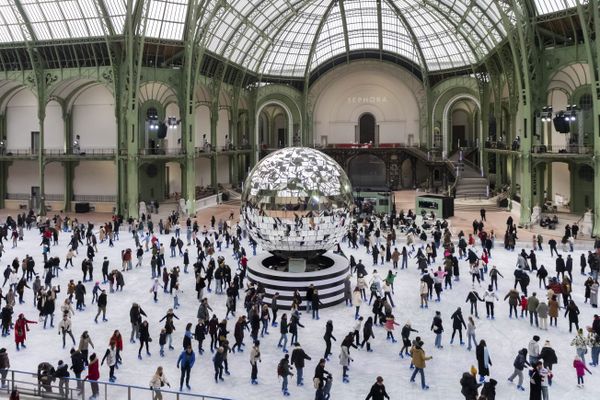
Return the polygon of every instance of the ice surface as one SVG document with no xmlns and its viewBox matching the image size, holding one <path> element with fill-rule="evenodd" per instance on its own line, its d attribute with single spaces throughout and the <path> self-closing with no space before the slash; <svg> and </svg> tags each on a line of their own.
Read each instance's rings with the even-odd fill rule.
<svg viewBox="0 0 600 400">
<path fill-rule="evenodd" d="M 307 362 L 304 387 L 296 387 L 294 378 L 290 379 L 289 389 L 294 399 L 313 399 L 312 376 L 317 362 L 324 352 L 323 334 L 326 320 L 333 320 L 335 337 L 332 360 L 326 366 L 334 376 L 332 399 L 364 399 L 378 374 L 383 376 L 391 399 L 462 399 L 459 382 L 462 373 L 476 363 L 475 354 L 456 344 L 450 345 L 451 324 L 450 315 L 460 305 L 466 318 L 470 310 L 464 299 L 471 288 L 466 261 L 461 261 L 461 281 L 451 290 L 442 292 L 442 303 L 431 302 L 429 309 L 419 309 L 419 272 L 411 258 L 408 270 L 399 270 L 395 285 L 395 318 L 400 325 L 394 334 L 399 339 L 401 326 L 409 319 L 425 342 L 424 350 L 434 358 L 427 363 L 426 374 L 429 391 L 423 392 L 419 385 L 409 384 L 409 361 L 398 356 L 401 343 L 386 342 L 384 328 L 375 327 L 374 352 L 350 350 L 354 361 L 350 368 L 350 384 L 341 383 L 342 369 L 338 361 L 341 339 L 351 330 L 354 323 L 354 309 L 341 305 L 321 312 L 321 320 L 313 320 L 304 312 L 300 321 L 307 327 L 300 330 L 299 341 L 312 360 Z M 86 311 L 76 313 L 73 319 L 73 331 L 77 340 L 83 330 L 89 330 L 99 356 L 103 354 L 114 330 L 119 328 L 124 338 L 123 365 L 116 372 L 118 383 L 146 386 L 158 365 L 162 365 L 174 389 L 178 386 L 179 375 L 176 366 L 186 322 L 196 323 L 197 302 L 193 274 L 181 274 L 183 292 L 174 337 L 175 349 L 161 359 L 158 352 L 159 320 L 173 304 L 171 296 L 160 292 L 158 304 L 152 302 L 149 253 L 144 253 L 144 267 L 125 273 L 125 290 L 121 293 L 108 294 L 108 322 L 94 324 L 96 307 L 91 304 L 92 281 L 87 283 Z M 574 334 L 568 333 L 568 321 L 560 315 L 558 327 L 543 331 L 530 327 L 527 320 L 509 320 L 507 302 L 500 301 L 496 309 L 496 321 L 485 320 L 484 303 L 478 304 L 482 319 L 477 320 L 477 339 L 486 339 L 492 362 L 491 377 L 499 381 L 497 399 L 528 399 L 528 380 L 526 393 L 517 392 L 516 385 L 507 382 L 516 352 L 527 345 L 534 333 L 541 336 L 540 344 L 549 339 L 556 351 L 560 362 L 554 368 L 555 379 L 549 395 L 554 399 L 566 399 L 574 395 L 583 395 L 587 398 L 598 398 L 600 391 L 596 375 L 586 375 L 586 389 L 578 389 L 572 363 L 575 351 L 570 342 Z M 277 398 L 282 396 L 276 372 L 278 362 L 283 355 L 276 347 L 279 336 L 278 328 L 270 328 L 271 335 L 261 338 L 262 362 L 259 366 L 259 386 L 250 385 L 249 351 L 252 340 L 246 332 L 246 352 L 228 355 L 231 376 L 225 376 L 225 382 L 216 386 L 213 380 L 213 370 L 210 351 L 199 357 L 192 371 L 192 392 L 241 399 Z M 40 324 L 31 326 L 27 341 L 27 349 L 16 352 L 13 335 L 0 339 L 0 345 L 8 349 L 12 367 L 21 370 L 34 371 L 39 362 L 48 361 L 55 365 L 60 358 L 70 364 L 69 346 L 63 350 L 58 328 L 44 330 Z M 137 344 L 130 344 L 129 308 L 133 302 L 138 302 L 148 315 L 151 327 L 151 356 L 137 360 Z M 14 258 L 32 254 L 36 261 L 36 271 L 41 273 L 43 268 L 39 235 L 37 229 L 25 232 L 25 240 L 12 250 L 10 242 L 5 244 L 6 251 L 1 260 L 5 266 Z M 94 265 L 94 279 L 99 281 L 102 257 L 108 256 L 112 267 L 120 269 L 120 250 L 135 247 L 126 226 L 121 228 L 121 238 L 111 250 L 106 242 L 98 245 L 99 250 Z M 495 264 L 506 278 L 500 278 L 498 295 L 502 298 L 512 286 L 516 254 L 495 247 L 489 264 Z M 579 250 L 573 253 L 574 273 L 573 297 L 581 309 L 580 326 L 590 326 L 595 309 L 584 303 L 584 278 L 579 273 Z M 74 259 L 75 267 L 62 272 L 58 280 L 62 290 L 58 297 L 55 327 L 61 317 L 59 307 L 66 295 L 66 286 L 69 279 L 81 280 L 81 263 L 85 249 L 80 248 L 80 255 Z M 442 350 L 433 349 L 434 335 L 429 329 L 435 310 L 441 310 L 445 329 Z M 31 290 L 27 289 L 26 304 L 16 306 L 15 316 L 22 312 L 30 319 L 38 319 Z M 221 320 L 225 313 L 225 295 L 208 294 L 209 302 Z M 51 248 L 52 255 L 59 256 L 63 264 L 70 235 L 61 232 L 60 244 Z M 371 272 L 371 258 L 362 248 L 351 252 L 344 243 L 342 247 L 347 255 L 354 254 L 357 259 L 362 258 Z M 179 264 L 183 268 L 181 257 L 169 258 L 168 236 L 159 236 L 167 248 L 166 260 L 168 268 Z M 545 264 L 550 272 L 554 272 L 554 262 L 547 253 L 538 253 L 538 264 Z M 221 254 L 231 266 L 236 265 L 230 250 L 223 247 Z M 108 368 L 105 364 L 101 369 L 101 380 L 108 380 Z M 384 276 L 391 264 L 376 267 Z M 537 279 L 532 275 L 530 290 L 537 289 Z M 370 307 L 362 305 L 362 315 L 370 316 Z M 243 301 L 238 299 L 238 316 L 243 310 Z M 234 320 L 230 319 L 229 326 L 232 342 Z M 195 256 L 195 249 L 191 248 L 189 253 Z M 538 294 L 545 298 L 545 289 Z M 210 347 L 207 339 L 203 348 Z M 483 294 L 485 286 L 477 289 Z"/>
</svg>

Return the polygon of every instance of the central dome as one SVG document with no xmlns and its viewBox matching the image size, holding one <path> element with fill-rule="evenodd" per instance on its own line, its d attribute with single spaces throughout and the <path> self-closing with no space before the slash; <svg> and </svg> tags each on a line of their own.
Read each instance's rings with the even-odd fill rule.
<svg viewBox="0 0 600 400">
<path fill-rule="evenodd" d="M 346 173 L 332 158 L 317 150 L 299 147 L 290 147 L 275 152 L 261 160 L 252 170 L 245 181 L 242 196 L 241 217 L 252 238 L 266 250 L 284 258 L 299 257 L 308 259 L 325 252 L 339 242 L 346 232 L 353 206 L 352 188 Z"/>
</svg>

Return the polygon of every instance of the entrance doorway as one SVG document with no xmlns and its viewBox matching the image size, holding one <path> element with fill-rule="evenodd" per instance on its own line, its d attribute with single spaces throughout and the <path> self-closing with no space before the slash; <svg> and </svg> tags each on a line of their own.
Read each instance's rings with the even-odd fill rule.
<svg viewBox="0 0 600 400">
<path fill-rule="evenodd" d="M 376 124 L 375 117 L 370 113 L 364 113 L 359 119 L 359 143 L 375 143 L 375 138 Z"/>
<path fill-rule="evenodd" d="M 39 150 L 40 142 L 40 132 L 38 131 L 32 131 L 31 134 L 31 154 L 37 154 Z"/>
<path fill-rule="evenodd" d="M 39 209 L 40 205 L 40 187 L 38 186 L 34 186 L 32 187 L 31 188 L 31 203 L 30 207 L 35 210 Z"/>
</svg>

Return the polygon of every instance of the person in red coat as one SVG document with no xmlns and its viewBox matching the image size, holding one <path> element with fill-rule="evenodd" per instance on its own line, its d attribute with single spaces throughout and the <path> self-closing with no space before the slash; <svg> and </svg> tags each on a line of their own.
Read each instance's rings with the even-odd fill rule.
<svg viewBox="0 0 600 400">
<path fill-rule="evenodd" d="M 24 314 L 20 313 L 18 318 L 14 325 L 15 338 L 16 348 L 19 352 L 21 346 L 26 349 L 25 343 L 26 337 L 26 333 L 29 329 L 28 324 L 31 323 L 37 324 L 37 322 L 28 320 L 24 317 Z"/>
<path fill-rule="evenodd" d="M 113 342 L 115 343 L 116 352 L 117 370 L 118 368 L 118 364 L 122 364 L 122 360 L 120 354 L 122 352 L 123 348 L 123 344 L 122 335 L 121 335 L 119 330 L 115 330 L 109 341 L 109 345 L 112 341 Z"/>
<path fill-rule="evenodd" d="M 88 373 L 84 380 L 89 380 L 91 385 L 92 393 L 92 398 L 98 398 L 99 394 L 99 384 L 96 382 L 100 379 L 99 360 L 94 352 L 90 357 L 88 369 Z"/>
</svg>

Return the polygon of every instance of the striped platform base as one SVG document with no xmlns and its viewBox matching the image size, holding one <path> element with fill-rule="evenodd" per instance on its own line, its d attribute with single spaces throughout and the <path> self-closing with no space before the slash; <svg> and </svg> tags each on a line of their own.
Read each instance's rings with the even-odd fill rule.
<svg viewBox="0 0 600 400">
<path fill-rule="evenodd" d="M 303 302 L 301 309 L 305 309 L 306 304 L 304 300 L 307 288 L 311 283 L 318 290 L 321 302 L 323 303 L 322 308 L 333 306 L 344 302 L 344 281 L 349 274 L 349 261 L 343 257 L 329 252 L 323 255 L 333 261 L 332 266 L 317 271 L 305 272 L 284 272 L 268 268 L 263 265 L 264 260 L 273 256 L 269 253 L 260 254 L 252 258 L 248 263 L 247 277 L 251 282 L 263 284 L 266 294 L 266 303 L 269 304 L 274 293 L 279 292 L 278 304 L 281 309 L 289 310 L 291 306 L 293 293 L 297 288 L 302 296 Z"/>
</svg>

